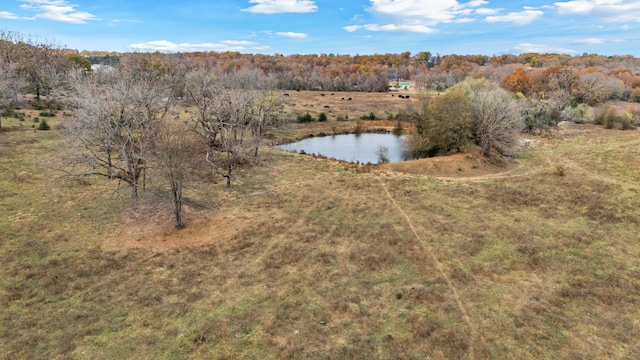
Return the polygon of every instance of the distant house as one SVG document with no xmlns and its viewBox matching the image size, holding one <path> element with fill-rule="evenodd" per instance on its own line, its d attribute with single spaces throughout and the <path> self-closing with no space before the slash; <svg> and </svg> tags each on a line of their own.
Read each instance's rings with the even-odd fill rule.
<svg viewBox="0 0 640 360">
<path fill-rule="evenodd" d="M 97 64 L 92 64 L 91 66 L 91 70 L 94 72 L 109 71 L 113 71 L 114 69 L 114 67 L 109 65 Z"/>
<path fill-rule="evenodd" d="M 397 80 L 395 81 L 390 81 L 389 84 L 389 90 L 392 91 L 405 90 L 409 90 L 411 87 L 411 82 L 409 81 L 401 81 Z"/>
</svg>

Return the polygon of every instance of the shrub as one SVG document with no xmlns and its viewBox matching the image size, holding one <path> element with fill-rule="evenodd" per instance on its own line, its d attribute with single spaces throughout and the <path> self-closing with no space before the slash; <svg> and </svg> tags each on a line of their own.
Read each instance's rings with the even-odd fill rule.
<svg viewBox="0 0 640 360">
<path fill-rule="evenodd" d="M 596 125 L 604 125 L 606 115 L 609 110 L 609 106 L 600 106 L 602 107 L 597 107 L 594 111 L 593 124 Z"/>
<path fill-rule="evenodd" d="M 378 163 L 380 164 L 389 162 L 389 148 L 383 145 L 381 145 L 376 149 L 376 154 L 378 158 Z"/>
<path fill-rule="evenodd" d="M 38 129 L 41 130 L 49 130 L 50 128 L 50 126 L 45 119 L 42 119 L 42 120 L 39 125 Z"/>
<path fill-rule="evenodd" d="M 631 121 L 631 119 L 625 117 L 625 118 L 620 119 L 620 129 L 623 130 L 635 130 L 636 128 Z"/>
<path fill-rule="evenodd" d="M 407 138 L 406 142 L 408 150 L 412 158 L 425 158 L 437 156 L 442 151 L 439 147 L 430 142 L 428 138 L 417 135 L 412 135 Z"/>
<path fill-rule="evenodd" d="M 327 121 L 327 117 L 325 113 L 323 112 L 321 112 L 318 117 L 318 121 L 321 122 L 325 122 Z"/>
<path fill-rule="evenodd" d="M 368 114 L 368 119 L 371 120 L 375 120 L 376 118 L 375 114 L 373 113 L 375 112 L 370 112 L 369 116 Z"/>
<path fill-rule="evenodd" d="M 640 102 L 640 88 L 635 88 L 631 90 L 629 100 L 633 102 Z"/>
<path fill-rule="evenodd" d="M 315 121 L 315 120 L 312 115 L 309 114 L 309 112 L 305 113 L 307 114 L 302 115 L 298 115 L 297 119 L 298 123 L 306 123 Z"/>
<path fill-rule="evenodd" d="M 583 123 L 585 119 L 589 109 L 589 105 L 582 103 L 574 105 L 576 106 L 568 107 L 562 110 L 561 116 L 563 120 L 570 121 L 577 123 Z"/>
<path fill-rule="evenodd" d="M 55 117 L 56 115 L 56 114 L 52 112 L 43 111 L 38 114 L 42 117 Z"/>
<path fill-rule="evenodd" d="M 615 114 L 615 110 L 610 108 L 608 108 L 604 116 L 604 124 L 607 129 L 612 129 L 616 126 L 615 125 L 619 120 L 618 116 Z"/>
<path fill-rule="evenodd" d="M 411 120 L 411 115 L 406 111 L 399 111 L 394 117 L 394 119 L 398 120 L 402 120 L 407 121 Z"/>
<path fill-rule="evenodd" d="M 12 106 L 8 106 L 3 109 L 2 113 L 0 113 L 0 116 L 7 117 L 17 117 L 17 114 Z"/>
<path fill-rule="evenodd" d="M 526 129 L 529 130 L 539 129 L 556 124 L 552 117 L 550 108 L 544 103 L 539 102 L 524 111 L 523 115 Z"/>
<path fill-rule="evenodd" d="M 638 115 L 628 110 L 623 116 L 619 118 L 620 128 L 622 130 L 634 130 L 637 128 L 635 127 L 634 122 L 638 120 Z"/>
</svg>

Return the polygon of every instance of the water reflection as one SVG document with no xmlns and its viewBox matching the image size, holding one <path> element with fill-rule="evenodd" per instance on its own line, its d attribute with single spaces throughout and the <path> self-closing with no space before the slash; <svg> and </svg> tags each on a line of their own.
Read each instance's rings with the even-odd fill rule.
<svg viewBox="0 0 640 360">
<path fill-rule="evenodd" d="M 405 136 L 401 136 L 390 134 L 366 134 L 348 134 L 309 138 L 293 143 L 286 144 L 278 146 L 278 148 L 290 151 L 303 151 L 309 154 L 316 154 L 351 162 L 370 163 L 378 163 L 379 158 L 378 154 L 381 146 L 388 148 L 387 156 L 390 162 L 400 162 L 408 159 L 405 142 Z"/>
</svg>

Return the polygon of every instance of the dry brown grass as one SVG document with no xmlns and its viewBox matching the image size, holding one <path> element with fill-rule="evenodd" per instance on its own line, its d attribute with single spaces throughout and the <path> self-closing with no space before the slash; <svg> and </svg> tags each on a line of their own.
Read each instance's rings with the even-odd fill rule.
<svg viewBox="0 0 640 360">
<path fill-rule="evenodd" d="M 54 132 L 15 131 L 0 133 L 0 324 L 0 358 L 265 358 L 357 359 L 554 358 L 640 358 L 640 279 L 638 233 L 640 222 L 640 141 L 637 133 L 580 126 L 564 129 L 551 138 L 534 137 L 534 146 L 523 148 L 515 163 L 495 165 L 472 154 L 366 168 L 314 157 L 267 149 L 259 166 L 241 171 L 233 188 L 207 182 L 191 187 L 188 196 L 195 204 L 211 198 L 212 206 L 190 206 L 185 230 L 175 231 L 167 212 L 149 202 L 144 210 L 128 205 L 126 189 L 113 197 L 113 183 L 92 180 L 86 184 L 59 183 L 42 165 L 58 162 L 59 140 Z M 564 166 L 565 176 L 555 176 L 556 166 Z"/>
</svg>

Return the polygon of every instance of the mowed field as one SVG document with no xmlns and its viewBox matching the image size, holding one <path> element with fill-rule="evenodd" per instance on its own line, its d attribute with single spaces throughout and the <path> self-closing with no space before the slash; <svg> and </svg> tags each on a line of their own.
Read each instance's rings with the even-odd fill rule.
<svg viewBox="0 0 640 360">
<path fill-rule="evenodd" d="M 492 162 L 473 153 L 376 166 L 359 166 L 266 148 L 259 165 L 238 171 L 238 178 L 228 190 L 222 181 L 197 181 L 188 187 L 187 228 L 177 231 L 161 198 L 160 179 L 153 181 L 137 206 L 130 205 L 127 188 L 101 179 L 69 181 L 60 172 L 64 144 L 56 131 L 33 131 L 30 122 L 2 119 L 8 130 L 0 133 L 0 359 L 175 359 L 196 358 L 229 359 L 627 359 L 640 358 L 640 131 L 609 130 L 589 125 L 563 127 L 531 139 L 531 146 L 521 148 L 512 162 Z M 291 93 L 284 110 L 323 109 L 330 115 L 328 123 L 292 124 L 273 135 L 272 141 L 298 138 L 339 128 L 353 129 L 357 114 L 400 112 L 407 103 L 388 94 L 353 94 L 351 102 L 312 92 Z M 61 113 L 49 122 L 55 128 L 65 121 Z M 394 126 L 380 122 L 364 121 L 365 126 Z M 349 115 L 349 121 L 336 121 L 338 114 Z"/>
</svg>

